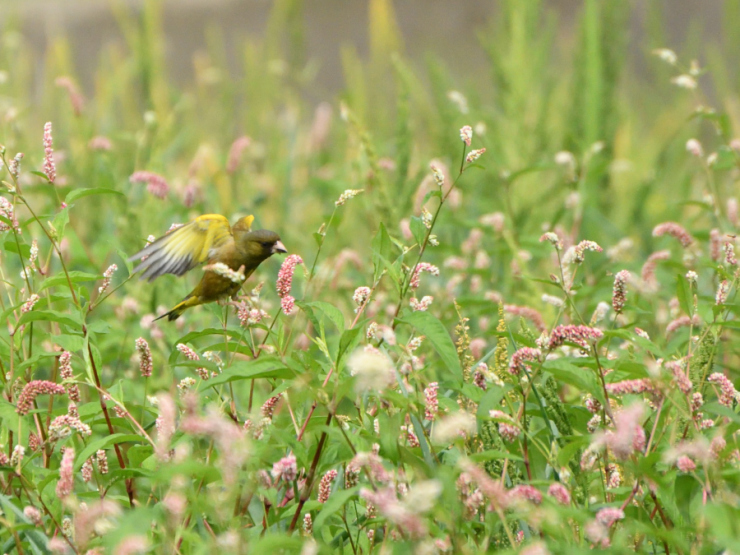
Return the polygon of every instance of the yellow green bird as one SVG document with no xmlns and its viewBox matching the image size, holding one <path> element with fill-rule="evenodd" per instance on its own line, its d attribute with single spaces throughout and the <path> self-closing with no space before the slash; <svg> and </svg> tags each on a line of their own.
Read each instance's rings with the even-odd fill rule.
<svg viewBox="0 0 740 555">
<path fill-rule="evenodd" d="M 131 257 L 129 261 L 142 260 L 133 273 L 142 271 L 140 278 L 151 280 L 168 273 L 180 276 L 204 262 L 208 262 L 202 279 L 194 290 L 172 309 L 159 318 L 167 316 L 170 321 L 177 319 L 188 308 L 236 295 L 244 281 L 253 273 L 262 262 L 274 254 L 287 252 L 277 233 L 267 230 L 251 230 L 254 216 L 240 218 L 232 227 L 224 216 L 216 214 L 206 214 L 198 217 L 189 223 L 159 238 Z"/>
</svg>

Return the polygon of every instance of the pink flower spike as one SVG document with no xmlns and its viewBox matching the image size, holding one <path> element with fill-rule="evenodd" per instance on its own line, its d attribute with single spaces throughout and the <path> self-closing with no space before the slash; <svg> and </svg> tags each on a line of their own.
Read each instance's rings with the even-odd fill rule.
<svg viewBox="0 0 740 555">
<path fill-rule="evenodd" d="M 35 380 L 30 382 L 24 387 L 19 396 L 16 408 L 16 412 L 20 415 L 26 415 L 32 407 L 34 399 L 39 395 L 62 395 L 66 392 L 63 386 L 49 381 L 41 380 Z"/>
<path fill-rule="evenodd" d="M 669 235 L 677 239 L 685 249 L 693 243 L 694 239 L 683 226 L 675 222 L 666 222 L 658 225 L 653 230 L 652 235 L 655 237 L 659 237 L 665 235 Z"/>
<path fill-rule="evenodd" d="M 296 479 L 297 475 L 297 466 L 296 457 L 292 454 L 287 456 L 274 463 L 271 474 L 276 481 L 282 479 L 289 483 Z"/>
<path fill-rule="evenodd" d="M 142 377 L 148 377 L 152 375 L 153 364 L 151 352 L 148 343 L 143 337 L 139 337 L 135 342 L 136 347 L 139 354 L 140 364 L 140 370 Z"/>
<path fill-rule="evenodd" d="M 333 469 L 326 472 L 320 481 L 318 499 L 319 503 L 326 503 L 331 493 L 332 483 L 337 477 L 337 471 Z"/>
<path fill-rule="evenodd" d="M 519 349 L 512 355 L 508 370 L 513 375 L 518 375 L 521 370 L 530 370 L 529 366 L 525 364 L 525 361 L 538 361 L 542 354 L 541 349 L 524 347 Z"/>
<path fill-rule="evenodd" d="M 47 122 L 44 127 L 43 143 L 45 152 L 43 169 L 50 183 L 54 183 L 56 176 L 56 168 L 53 155 L 52 122 Z"/>
<path fill-rule="evenodd" d="M 679 470 L 684 473 L 688 473 L 693 472 L 696 468 L 696 464 L 689 456 L 683 455 L 676 460 L 676 465 Z"/>
<path fill-rule="evenodd" d="M 541 314 L 535 309 L 526 306 L 510 305 L 504 305 L 504 312 L 515 315 L 530 321 L 540 333 L 545 332 L 547 327 Z"/>
<path fill-rule="evenodd" d="M 169 191 L 169 186 L 165 178 L 158 174 L 147 171 L 138 171 L 131 175 L 129 179 L 131 183 L 147 183 L 147 191 L 154 196 L 160 199 L 166 198 Z"/>
<path fill-rule="evenodd" d="M 293 309 L 295 299 L 290 294 L 292 285 L 292 281 L 296 266 L 303 263 L 302 258 L 298 255 L 294 254 L 286 257 L 280 269 L 276 283 L 276 289 L 277 293 L 282 300 L 281 304 L 283 311 L 286 315 L 290 315 Z"/>
<path fill-rule="evenodd" d="M 238 168 L 242 158 L 243 152 L 251 143 L 251 139 L 246 136 L 241 136 L 234 141 L 231 146 L 228 155 L 226 170 L 230 174 L 235 172 Z"/>
<path fill-rule="evenodd" d="M 600 523 L 609 528 L 616 522 L 625 518 L 624 511 L 618 508 L 608 507 L 599 510 L 596 515 L 596 520 Z"/>
<path fill-rule="evenodd" d="M 63 456 L 59 471 L 60 473 L 60 477 L 56 487 L 56 494 L 59 499 L 64 499 L 72 492 L 74 485 L 74 459 L 75 453 L 73 447 L 66 447 Z"/>
<path fill-rule="evenodd" d="M 435 421 L 438 411 L 438 382 L 433 382 L 424 390 L 425 400 L 425 420 L 430 421 Z"/>
<path fill-rule="evenodd" d="M 555 328 L 550 335 L 548 346 L 550 350 L 557 348 L 567 342 L 574 343 L 584 348 L 589 348 L 589 341 L 600 339 L 604 335 L 601 330 L 582 325 L 560 325 Z"/>
<path fill-rule="evenodd" d="M 624 308 L 626 301 L 627 291 L 626 284 L 630 277 L 630 272 L 627 270 L 622 270 L 616 274 L 613 287 L 612 305 L 616 313 L 621 313 Z"/>
<path fill-rule="evenodd" d="M 570 505 L 571 501 L 571 496 L 567 488 L 563 484 L 559 483 L 552 483 L 548 489 L 548 494 L 552 497 L 559 503 L 562 505 Z"/>
<path fill-rule="evenodd" d="M 421 262 L 416 266 L 411 278 L 409 286 L 413 289 L 417 289 L 420 285 L 420 281 L 421 273 L 426 272 L 434 276 L 439 276 L 439 270 L 437 266 L 425 262 Z"/>
</svg>

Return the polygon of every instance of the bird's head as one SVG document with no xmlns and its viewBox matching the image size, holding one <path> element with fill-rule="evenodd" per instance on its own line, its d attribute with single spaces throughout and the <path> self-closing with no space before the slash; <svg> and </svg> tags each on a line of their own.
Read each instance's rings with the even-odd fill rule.
<svg viewBox="0 0 740 555">
<path fill-rule="evenodd" d="M 240 234 L 241 236 L 237 238 L 240 248 L 249 256 L 260 260 L 264 260 L 277 253 L 286 253 L 287 250 L 281 241 L 278 234 L 269 230 L 256 230 Z"/>
</svg>

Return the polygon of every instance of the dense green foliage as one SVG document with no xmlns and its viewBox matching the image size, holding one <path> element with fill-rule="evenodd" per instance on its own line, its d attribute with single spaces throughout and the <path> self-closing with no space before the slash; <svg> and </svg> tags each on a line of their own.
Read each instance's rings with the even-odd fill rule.
<svg viewBox="0 0 740 555">
<path fill-rule="evenodd" d="M 740 217 L 735 191 L 740 162 L 736 76 L 728 69 L 732 44 L 709 46 L 692 56 L 665 50 L 657 2 L 648 9 L 638 72 L 627 53 L 629 9 L 624 3 L 584 0 L 574 40 L 564 43 L 544 2 L 503 0 L 498 18 L 478 31 L 489 60 L 485 79 L 460 82 L 433 57 L 421 68 L 404 57 L 391 0 L 370 0 L 369 56 L 343 49 L 344 91 L 314 107 L 313 61 L 304 59 L 300 0 L 275 1 L 265 38 L 242 45 L 241 79 L 230 77 L 218 32 L 194 62 L 195 83 L 180 90 L 167 79 L 160 2 L 147 2 L 141 13 L 116 8 L 126 45 L 103 48 L 92 94 L 79 92 L 67 43 L 61 38 L 48 44 L 41 81 L 23 36 L 7 22 L 0 29 L 0 142 L 2 153 L 0 288 L 0 553 L 194 553 L 229 552 L 477 553 L 499 549 L 524 553 L 646 552 L 716 553 L 740 543 L 737 391 L 738 267 L 734 252 Z M 151 284 L 137 280 L 126 258 L 171 226 L 205 213 L 256 217 L 256 226 L 277 231 L 296 265 L 289 294 L 289 268 L 274 257 L 263 263 L 236 300 L 189 309 L 177 322 L 152 321 L 179 301 L 201 276 L 163 276 Z M 727 0 L 728 21 L 740 8 Z"/>
</svg>

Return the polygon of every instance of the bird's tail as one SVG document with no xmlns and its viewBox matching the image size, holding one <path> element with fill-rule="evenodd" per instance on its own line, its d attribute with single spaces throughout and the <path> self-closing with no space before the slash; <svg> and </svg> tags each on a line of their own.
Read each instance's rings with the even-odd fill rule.
<svg viewBox="0 0 740 555">
<path fill-rule="evenodd" d="M 198 297 L 190 295 L 188 295 L 170 311 L 155 319 L 155 321 L 165 317 L 167 317 L 168 321 L 173 321 L 177 319 L 184 311 L 192 307 L 197 305 L 202 304 Z"/>
</svg>

